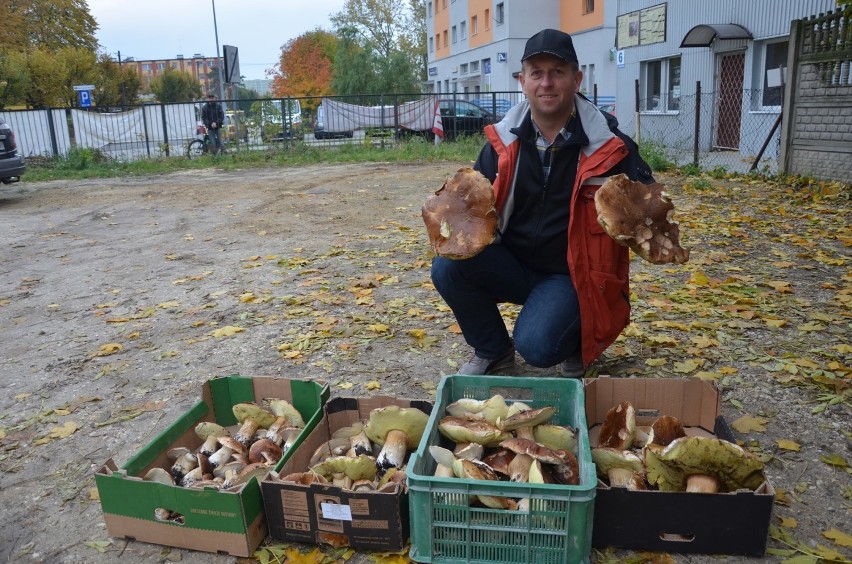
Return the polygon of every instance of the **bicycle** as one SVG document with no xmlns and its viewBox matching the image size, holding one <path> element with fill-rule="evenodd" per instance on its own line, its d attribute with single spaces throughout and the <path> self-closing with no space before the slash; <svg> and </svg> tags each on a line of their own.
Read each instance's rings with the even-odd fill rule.
<svg viewBox="0 0 852 564">
<path fill-rule="evenodd" d="M 187 145 L 186 154 L 189 159 L 194 159 L 211 152 L 211 144 L 209 134 L 206 127 L 199 125 L 196 129 L 197 135 L 203 135 L 203 137 L 194 139 Z M 224 153 L 225 151 L 224 147 L 219 149 L 219 153 Z"/>
</svg>

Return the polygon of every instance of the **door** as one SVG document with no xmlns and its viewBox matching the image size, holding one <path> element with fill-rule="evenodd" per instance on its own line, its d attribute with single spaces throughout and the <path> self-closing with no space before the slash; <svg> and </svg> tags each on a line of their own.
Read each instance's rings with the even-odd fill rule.
<svg viewBox="0 0 852 564">
<path fill-rule="evenodd" d="M 714 148 L 739 150 L 744 77 L 744 53 L 720 55 L 719 84 L 716 103 L 717 111 L 716 135 L 714 144 Z"/>
</svg>

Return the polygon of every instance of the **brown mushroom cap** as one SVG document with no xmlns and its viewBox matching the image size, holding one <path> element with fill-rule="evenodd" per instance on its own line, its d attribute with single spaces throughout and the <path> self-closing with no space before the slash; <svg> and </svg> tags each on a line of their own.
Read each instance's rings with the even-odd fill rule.
<svg viewBox="0 0 852 564">
<path fill-rule="evenodd" d="M 492 452 L 481 460 L 496 472 L 507 477 L 511 475 L 510 466 L 511 463 L 517 455 L 515 452 L 505 448 L 501 448 Z"/>
<path fill-rule="evenodd" d="M 248 458 L 250 463 L 254 463 L 258 462 L 270 464 L 276 464 L 282 455 L 282 450 L 272 440 L 264 438 L 255 442 L 250 448 Z"/>
<path fill-rule="evenodd" d="M 676 439 L 687 436 L 685 431 L 679 419 L 675 417 L 666 415 L 662 415 L 654 422 L 648 435 L 647 446 L 655 445 L 659 447 L 664 447 L 668 445 Z"/>
<path fill-rule="evenodd" d="M 535 459 L 548 464 L 564 464 L 563 458 L 555 451 L 537 443 L 531 440 L 520 438 L 514 438 L 506 440 L 500 442 L 499 445 L 518 454 L 525 454 Z"/>
<path fill-rule="evenodd" d="M 676 222 L 670 222 L 670 216 L 674 206 L 660 183 L 647 185 L 637 181 L 630 181 L 625 174 L 619 174 L 610 177 L 595 193 L 595 203 L 598 213 L 597 219 L 608 235 L 620 244 L 629 247 L 642 258 L 655 264 L 674 263 L 686 263 L 689 257 L 689 250 L 681 247 L 679 241 L 679 228 Z"/>
<path fill-rule="evenodd" d="M 487 178 L 473 168 L 465 167 L 458 170 L 454 176 L 447 180 L 439 190 L 425 202 L 421 210 L 432 247 L 438 255 L 452 259 L 461 259 L 473 257 L 495 240 L 498 226 L 498 216 L 496 211 L 493 188 Z"/>
<path fill-rule="evenodd" d="M 632 445 L 635 433 L 635 411 L 631 403 L 625 400 L 610 409 L 607 413 L 606 418 L 601 427 L 598 442 L 600 447 L 607 447 L 619 450 L 629 449 Z"/>
<path fill-rule="evenodd" d="M 498 419 L 497 426 L 504 431 L 511 431 L 523 427 L 533 427 L 549 420 L 556 413 L 556 407 L 550 406 L 537 409 L 522 410 L 508 416 L 504 419 Z"/>
</svg>

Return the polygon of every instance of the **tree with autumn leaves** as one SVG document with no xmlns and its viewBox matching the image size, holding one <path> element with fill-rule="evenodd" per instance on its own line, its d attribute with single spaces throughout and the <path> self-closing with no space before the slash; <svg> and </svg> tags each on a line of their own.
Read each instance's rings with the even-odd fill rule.
<svg viewBox="0 0 852 564">
<path fill-rule="evenodd" d="M 337 49 L 338 41 L 334 35 L 326 31 L 315 29 L 289 41 L 282 46 L 279 61 L 271 74 L 272 80 L 271 91 L 275 97 L 300 96 L 322 96 L 332 94 L 331 84 L 333 75 L 333 63 Z"/>
</svg>

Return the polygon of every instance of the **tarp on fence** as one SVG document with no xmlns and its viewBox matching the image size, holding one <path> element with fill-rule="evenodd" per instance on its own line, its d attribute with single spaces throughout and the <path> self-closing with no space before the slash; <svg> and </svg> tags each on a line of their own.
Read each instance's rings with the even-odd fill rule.
<svg viewBox="0 0 852 564">
<path fill-rule="evenodd" d="M 428 96 L 415 101 L 407 102 L 396 106 L 392 105 L 376 106 L 363 106 L 346 103 L 327 98 L 321 99 L 324 110 L 324 127 L 327 132 L 336 133 L 371 128 L 386 128 L 398 126 L 408 129 L 419 131 L 432 129 L 437 99 L 433 96 Z"/>
</svg>

